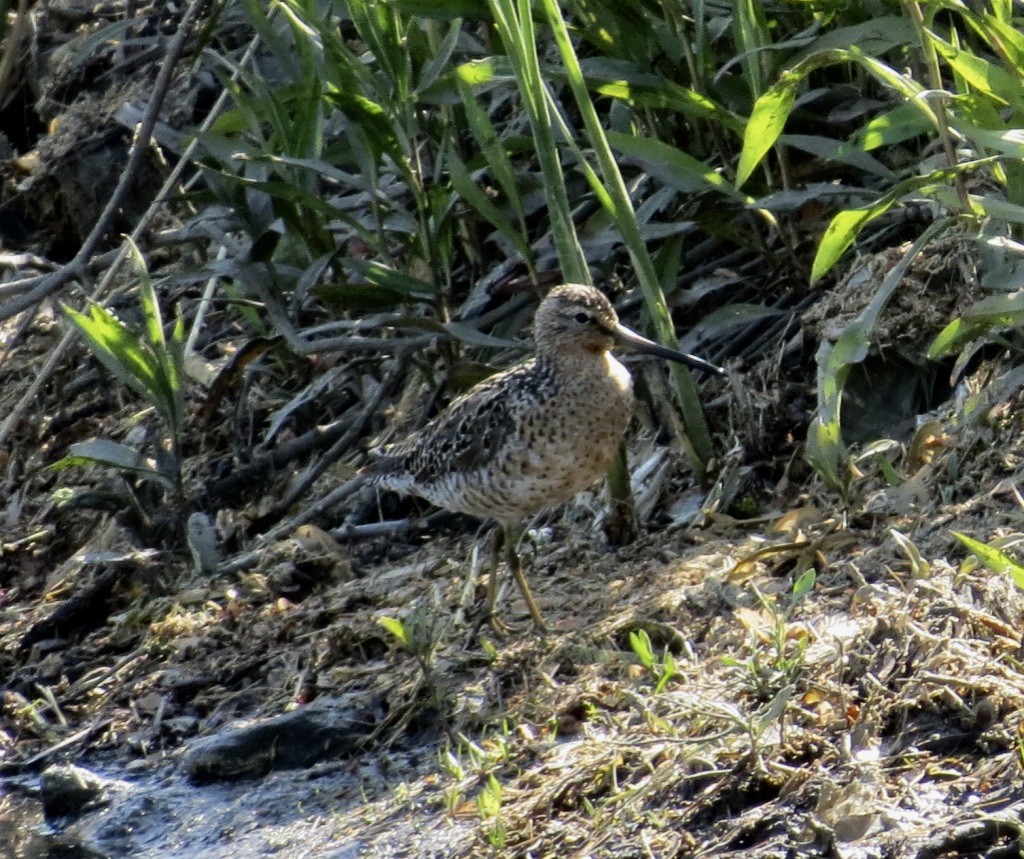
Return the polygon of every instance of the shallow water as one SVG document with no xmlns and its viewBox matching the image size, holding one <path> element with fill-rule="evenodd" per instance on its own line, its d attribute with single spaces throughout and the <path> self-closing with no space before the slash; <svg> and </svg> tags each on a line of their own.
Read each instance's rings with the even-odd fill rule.
<svg viewBox="0 0 1024 859">
<path fill-rule="evenodd" d="M 307 859 L 312 856 L 328 859 L 355 859 L 359 856 L 387 857 L 397 855 L 393 846 L 377 849 L 361 832 L 374 801 L 385 799 L 408 777 L 415 778 L 424 760 L 433 760 L 433 748 L 403 760 L 401 756 L 374 756 L 344 761 L 325 761 L 306 769 L 274 772 L 257 779 L 201 785 L 188 781 L 169 761 L 150 772 L 128 774 L 108 760 L 92 771 L 103 777 L 105 803 L 74 818 L 45 821 L 41 803 L 30 794 L 38 788 L 38 774 L 0 783 L 0 859 L 233 859 Z M 402 845 L 419 840 L 422 821 L 411 822 L 398 818 L 376 829 L 376 836 Z"/>
<path fill-rule="evenodd" d="M 8 792 L 0 782 L 0 856 L 4 859 L 85 859 L 96 856 L 86 852 L 76 846 L 66 844 L 51 831 L 44 819 L 41 802 L 18 792 Z"/>
</svg>

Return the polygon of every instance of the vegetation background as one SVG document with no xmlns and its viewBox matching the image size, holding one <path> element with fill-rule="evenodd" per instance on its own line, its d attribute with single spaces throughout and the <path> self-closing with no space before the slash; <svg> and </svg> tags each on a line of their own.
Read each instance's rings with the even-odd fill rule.
<svg viewBox="0 0 1024 859">
<path fill-rule="evenodd" d="M 360 753 L 379 754 L 432 724 L 440 762 L 413 789 L 438 819 L 473 819 L 447 855 L 713 855 L 773 855 L 796 846 L 834 856 L 856 841 L 871 855 L 944 855 L 977 830 L 972 856 L 1015 850 L 1021 836 L 1021 597 L 1024 569 L 1015 558 L 1021 508 L 1020 322 L 1024 320 L 1024 12 L 1015 2 L 638 2 L 195 0 L 182 13 L 160 4 L 3 5 L 0 101 L 6 148 L 0 172 L 3 524 L 0 533 L 5 761 L 46 763 L 88 720 L 109 720 L 71 746 L 74 754 L 117 745 L 118 731 L 146 738 L 134 751 L 157 756 L 232 716 L 276 713 L 328 691 L 364 690 L 388 702 L 385 726 Z M 634 514 L 617 521 L 595 495 L 536 522 L 534 558 L 561 624 L 552 642 L 465 640 L 458 594 L 476 574 L 472 524 L 398 499 L 355 496 L 350 481 L 367 448 L 419 426 L 456 394 L 524 354 L 526 327 L 543 289 L 562 281 L 598 283 L 635 328 L 731 367 L 731 379 L 697 384 L 685 369 L 637 371 L 644 406 L 625 470 L 609 476 L 613 498 L 633 496 Z M 172 687 L 165 667 L 197 660 L 210 669 L 204 686 Z M 634 545 L 594 561 L 593 537 L 623 543 Z M 375 793 L 382 818 L 402 805 L 390 787 Z M 238 690 L 264 689 L 259 706 Z"/>
</svg>

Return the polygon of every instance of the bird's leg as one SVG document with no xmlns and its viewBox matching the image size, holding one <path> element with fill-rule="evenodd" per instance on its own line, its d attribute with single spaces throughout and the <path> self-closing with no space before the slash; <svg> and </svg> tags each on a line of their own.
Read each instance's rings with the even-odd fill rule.
<svg viewBox="0 0 1024 859">
<path fill-rule="evenodd" d="M 506 543 L 508 536 L 505 527 L 498 526 L 495 531 L 494 537 L 491 544 L 491 553 L 487 592 L 486 615 L 494 629 L 501 634 L 507 634 L 509 630 L 498 620 L 496 613 L 496 605 L 498 589 L 497 585 L 502 546 Z"/>
<path fill-rule="evenodd" d="M 541 632 L 547 632 L 548 628 L 541 612 L 537 605 L 523 571 L 518 552 L 518 545 L 525 528 L 521 525 L 504 525 L 504 535 L 507 563 L 512 572 L 536 627 Z"/>
</svg>

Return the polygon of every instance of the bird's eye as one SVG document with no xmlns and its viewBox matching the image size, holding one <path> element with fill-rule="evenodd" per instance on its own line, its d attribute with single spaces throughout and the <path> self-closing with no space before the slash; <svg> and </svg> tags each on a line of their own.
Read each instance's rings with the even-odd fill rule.
<svg viewBox="0 0 1024 859">
<path fill-rule="evenodd" d="M 574 318 L 577 323 L 583 324 L 587 323 L 591 320 L 591 316 L 587 313 L 582 311 L 575 314 Z"/>
</svg>

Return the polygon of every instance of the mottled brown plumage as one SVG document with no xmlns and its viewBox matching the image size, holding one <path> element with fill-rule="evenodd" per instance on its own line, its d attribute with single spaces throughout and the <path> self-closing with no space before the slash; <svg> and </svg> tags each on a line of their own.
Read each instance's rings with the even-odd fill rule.
<svg viewBox="0 0 1024 859">
<path fill-rule="evenodd" d="M 579 285 L 563 285 L 552 290 L 539 307 L 534 322 L 536 357 L 522 364 L 497 374 L 471 389 L 422 429 L 389 448 L 366 471 L 378 485 L 418 495 L 449 510 L 497 520 L 503 526 L 511 565 L 535 622 L 542 628 L 544 624 L 514 555 L 513 530 L 526 516 L 568 499 L 604 475 L 627 429 L 633 406 L 632 380 L 628 371 L 609 351 L 617 341 L 634 349 L 716 372 L 722 371 L 704 361 L 648 341 L 621 325 L 609 300 L 595 288 Z"/>
</svg>

